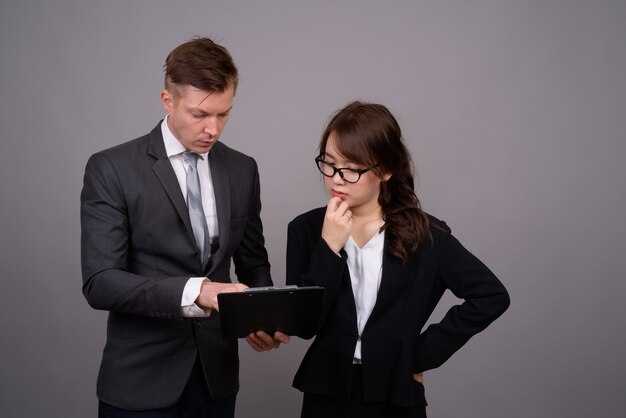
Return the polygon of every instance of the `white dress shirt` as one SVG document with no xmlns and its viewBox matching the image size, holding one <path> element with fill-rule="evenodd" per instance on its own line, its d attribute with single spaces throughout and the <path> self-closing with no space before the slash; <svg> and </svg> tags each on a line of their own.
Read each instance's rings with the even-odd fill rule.
<svg viewBox="0 0 626 418">
<path fill-rule="evenodd" d="M 377 298 L 377 294 L 381 283 L 384 240 L 384 231 L 375 234 L 363 247 L 359 248 L 350 235 L 343 248 L 347 254 L 347 263 L 350 275 L 357 315 L 357 325 L 359 337 L 355 349 L 353 362 L 357 364 L 361 362 L 361 337 L 364 328 L 375 305 Z"/>
<path fill-rule="evenodd" d="M 209 241 L 212 243 L 216 242 L 219 236 L 216 205 L 214 191 L 208 158 L 209 152 L 197 155 L 199 155 L 197 162 L 197 169 L 199 177 L 203 208 L 205 213 L 209 234 Z M 168 118 L 167 115 L 161 125 L 161 130 L 167 155 L 178 180 L 185 202 L 187 202 L 187 193 L 186 174 L 188 166 L 181 154 L 187 150 L 182 144 L 173 134 L 170 130 L 167 123 Z M 182 314 L 186 317 L 206 317 L 210 315 L 211 310 L 205 310 L 194 303 L 200 293 L 200 288 L 203 281 L 208 280 L 204 277 L 192 277 L 188 281 L 184 289 L 181 301 Z"/>
</svg>

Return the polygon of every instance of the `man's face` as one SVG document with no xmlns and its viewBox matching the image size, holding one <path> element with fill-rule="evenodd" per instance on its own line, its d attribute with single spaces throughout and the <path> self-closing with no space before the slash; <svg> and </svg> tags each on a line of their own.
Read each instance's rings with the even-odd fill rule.
<svg viewBox="0 0 626 418">
<path fill-rule="evenodd" d="M 168 120 L 168 126 L 173 134 L 188 150 L 198 153 L 206 153 L 218 139 L 228 120 L 230 111 L 233 104 L 234 90 L 232 86 L 223 92 L 210 92 L 201 90 L 189 85 L 176 86 L 177 96 L 173 91 L 163 90 L 161 94 L 162 102 L 166 111 L 169 115 Z"/>
</svg>

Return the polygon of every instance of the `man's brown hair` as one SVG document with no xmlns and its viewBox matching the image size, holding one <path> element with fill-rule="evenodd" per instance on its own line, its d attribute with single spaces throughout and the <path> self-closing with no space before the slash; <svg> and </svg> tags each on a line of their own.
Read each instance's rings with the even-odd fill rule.
<svg viewBox="0 0 626 418">
<path fill-rule="evenodd" d="M 223 92 L 231 86 L 236 90 L 238 83 L 238 72 L 230 54 L 227 49 L 208 38 L 195 38 L 180 45 L 170 52 L 166 59 L 164 67 L 165 73 L 165 87 L 172 95 L 178 95 L 177 86 L 190 85 L 203 91 L 216 92 Z"/>
</svg>

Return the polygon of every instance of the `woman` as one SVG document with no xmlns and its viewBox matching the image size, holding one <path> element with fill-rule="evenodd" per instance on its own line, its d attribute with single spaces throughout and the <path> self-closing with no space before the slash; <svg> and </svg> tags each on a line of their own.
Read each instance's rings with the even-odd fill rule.
<svg viewBox="0 0 626 418">
<path fill-rule="evenodd" d="M 505 288 L 489 269 L 458 242 L 445 223 L 423 212 L 415 194 L 411 158 L 403 142 L 400 127 L 391 113 L 383 105 L 352 102 L 334 115 L 322 136 L 316 162 L 330 196 L 327 206 L 312 210 L 297 217 L 288 226 L 287 283 L 302 286 L 323 286 L 325 290 L 322 317 L 316 338 L 307 352 L 294 379 L 294 386 L 304 392 L 302 417 L 426 417 L 422 372 L 441 365 L 473 336 L 484 329 L 507 309 L 510 300 Z M 465 302 L 450 309 L 442 321 L 419 333 L 447 288 Z"/>
</svg>

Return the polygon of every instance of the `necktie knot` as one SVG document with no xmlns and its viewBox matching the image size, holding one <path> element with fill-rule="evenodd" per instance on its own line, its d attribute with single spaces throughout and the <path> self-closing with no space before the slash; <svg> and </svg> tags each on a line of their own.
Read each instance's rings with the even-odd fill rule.
<svg viewBox="0 0 626 418">
<path fill-rule="evenodd" d="M 184 159 L 188 164 L 189 165 L 196 168 L 197 164 L 198 154 L 194 153 L 190 151 L 186 151 L 182 153 Z"/>
</svg>

